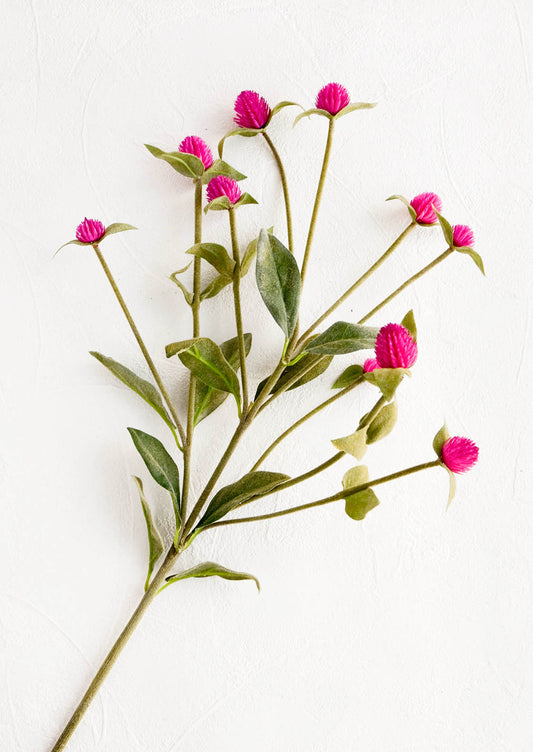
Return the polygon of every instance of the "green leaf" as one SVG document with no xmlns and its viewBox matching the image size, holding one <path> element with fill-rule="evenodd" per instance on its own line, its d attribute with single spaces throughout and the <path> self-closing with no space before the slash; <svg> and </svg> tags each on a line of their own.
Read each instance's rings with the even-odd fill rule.
<svg viewBox="0 0 533 752">
<path fill-rule="evenodd" d="M 199 578 L 217 576 L 227 580 L 232 580 L 236 581 L 243 580 L 253 580 L 256 584 L 258 591 L 260 590 L 260 585 L 258 579 L 254 576 L 250 574 L 231 570 L 212 562 L 205 562 L 181 573 L 166 578 L 166 584 L 160 590 L 160 592 L 169 585 L 176 582 L 190 578 Z"/>
<path fill-rule="evenodd" d="M 439 458 L 440 458 L 443 445 L 448 438 L 450 438 L 450 434 L 445 423 L 439 430 L 435 436 L 433 440 L 433 448 Z"/>
<path fill-rule="evenodd" d="M 299 114 L 295 119 L 293 123 L 293 128 L 303 117 L 309 117 L 314 114 L 325 117 L 331 120 L 334 116 L 331 115 L 328 111 L 321 109 L 316 108 L 312 108 Z"/>
<path fill-rule="evenodd" d="M 415 210 L 411 205 L 407 198 L 400 194 L 396 194 L 391 196 L 386 199 L 387 201 L 394 200 L 400 200 L 406 206 L 413 221 L 417 221 L 417 214 Z"/>
<path fill-rule="evenodd" d="M 202 528 L 217 521 L 233 510 L 257 496 L 273 489 L 290 478 L 286 474 L 263 471 L 254 471 L 247 474 L 234 483 L 220 489 L 210 502 L 198 526 Z"/>
<path fill-rule="evenodd" d="M 367 427 L 364 426 L 348 436 L 333 440 L 332 441 L 333 446 L 340 451 L 355 457 L 356 459 L 361 460 L 366 452 L 367 444 Z"/>
<path fill-rule="evenodd" d="M 202 176 L 205 168 L 201 159 L 191 154 L 179 152 L 165 152 L 157 147 L 147 144 L 144 145 L 152 155 L 168 163 L 178 172 L 186 177 L 193 178 L 198 178 Z"/>
<path fill-rule="evenodd" d="M 240 198 L 234 205 L 235 208 L 245 205 L 250 204 L 258 204 L 257 200 L 254 199 L 250 194 L 246 192 L 242 194 Z"/>
<path fill-rule="evenodd" d="M 194 421 L 195 425 L 206 417 L 220 406 L 228 396 L 228 392 L 217 390 L 197 380 L 195 390 Z M 225 358 L 236 372 L 240 368 L 239 345 L 238 337 L 235 337 L 219 345 Z M 244 337 L 246 356 L 250 352 L 252 341 L 252 335 L 245 332 Z"/>
<path fill-rule="evenodd" d="M 234 260 L 230 257 L 226 249 L 221 245 L 213 243 L 200 243 L 194 245 L 185 252 L 188 254 L 194 255 L 203 259 L 216 269 L 219 273 L 232 279 L 233 271 L 235 264 Z"/>
<path fill-rule="evenodd" d="M 301 276 L 294 256 L 277 238 L 263 229 L 259 235 L 257 247 L 256 280 L 259 291 L 264 302 L 274 319 L 285 334 L 287 340 L 291 337 L 297 321 L 299 300 L 301 288 Z"/>
<path fill-rule="evenodd" d="M 449 478 L 449 491 L 447 505 L 446 509 L 448 509 L 455 495 L 456 491 L 456 478 L 454 473 L 448 468 L 444 466 L 448 474 Z"/>
<path fill-rule="evenodd" d="M 448 245 L 451 247 L 453 246 L 453 229 L 449 222 L 433 207 L 444 235 L 444 237 Z"/>
<path fill-rule="evenodd" d="M 178 278 L 178 276 L 188 270 L 192 263 L 192 260 L 188 265 L 170 275 L 169 279 L 180 289 L 188 305 L 192 307 L 194 296 Z"/>
<path fill-rule="evenodd" d="M 166 350 L 167 358 L 177 354 L 182 362 L 193 374 L 196 378 L 213 388 L 233 394 L 240 413 L 240 384 L 236 373 L 224 356 L 220 348 L 209 338 L 201 337 L 194 339 L 178 342 L 167 345 Z"/>
<path fill-rule="evenodd" d="M 174 461 L 161 442 L 156 438 L 138 429 L 127 427 L 133 442 L 151 475 L 156 482 L 170 493 L 172 499 L 178 528 L 180 521 L 180 494 L 179 471 Z"/>
<path fill-rule="evenodd" d="M 304 348 L 307 352 L 336 355 L 343 354 L 365 349 L 374 349 L 376 338 L 379 328 L 362 326 L 341 321 L 336 323 L 331 326 L 324 332 L 311 341 L 305 344 Z"/>
<path fill-rule="evenodd" d="M 414 315 L 412 308 L 402 319 L 401 324 L 410 333 L 412 337 L 415 342 L 417 341 L 417 328 Z"/>
<path fill-rule="evenodd" d="M 160 416 L 165 421 L 169 427 L 173 428 L 174 424 L 167 412 L 163 404 L 161 396 L 155 387 L 149 382 L 138 376 L 132 371 L 113 359 L 95 351 L 90 351 L 90 354 L 107 368 L 123 383 L 136 393 L 152 407 Z"/>
<path fill-rule="evenodd" d="M 472 247 L 464 246 L 466 247 L 455 248 L 455 250 L 466 255 L 470 256 L 483 275 L 485 275 L 484 265 L 481 257 Z"/>
<path fill-rule="evenodd" d="M 363 367 L 359 365 L 351 365 L 340 374 L 332 386 L 333 389 L 338 389 L 345 388 L 352 385 L 361 380 L 364 374 Z"/>
<path fill-rule="evenodd" d="M 243 256 L 241 263 L 241 278 L 245 276 L 248 272 L 253 260 L 257 253 L 257 248 L 258 238 L 254 238 L 248 245 Z M 273 234 L 273 227 L 267 229 L 268 234 Z"/>
<path fill-rule="evenodd" d="M 379 501 L 373 489 L 369 488 L 352 494 L 346 497 L 346 503 L 345 510 L 347 515 L 353 519 L 359 521 L 364 519 L 367 513 L 378 505 Z M 366 483 L 369 479 L 368 468 L 365 466 L 358 466 L 347 471 L 343 479 L 343 487 L 345 489 Z"/>
<path fill-rule="evenodd" d="M 85 246 L 92 246 L 92 244 L 90 243 L 83 242 L 76 239 L 67 242 L 60 246 L 54 253 L 54 257 L 65 247 L 70 245 Z"/>
<path fill-rule="evenodd" d="M 246 179 L 246 176 L 238 171 L 227 163 L 220 159 L 214 161 L 211 167 L 207 170 L 205 172 L 201 180 L 202 184 L 207 184 L 214 176 L 223 175 L 232 179 L 239 181 Z"/>
<path fill-rule="evenodd" d="M 397 420 L 398 409 L 395 401 L 383 406 L 371 423 L 367 426 L 367 444 L 372 444 L 386 437 L 392 431 Z"/>
<path fill-rule="evenodd" d="M 374 108 L 378 103 L 371 103 L 355 102 L 357 103 L 352 103 L 340 110 L 337 114 L 332 117 L 335 119 L 337 119 L 352 112 L 357 110 L 368 109 Z"/>
<path fill-rule="evenodd" d="M 232 278 L 229 278 L 226 274 L 222 274 L 215 277 L 202 291 L 200 295 L 200 299 L 202 300 L 214 297 L 220 293 L 222 289 L 228 286 L 232 282 Z"/>
<path fill-rule="evenodd" d="M 219 196 L 208 203 L 204 208 L 204 213 L 207 213 L 207 211 L 212 210 L 216 211 L 229 210 L 231 207 L 231 203 L 229 197 L 225 195 L 221 195 L 223 196 Z"/>
<path fill-rule="evenodd" d="M 126 223 L 113 223 L 107 227 L 103 236 L 102 239 L 110 235 L 130 230 L 134 230 L 138 229 L 138 228 Z"/>
<path fill-rule="evenodd" d="M 222 157 L 225 140 L 229 138 L 234 136 L 249 137 L 253 137 L 265 131 L 262 129 L 236 128 L 231 130 L 225 134 L 218 144 L 218 152 L 220 157 Z"/>
<path fill-rule="evenodd" d="M 303 373 L 302 377 L 290 386 L 287 391 L 298 388 L 315 379 L 325 372 L 333 360 L 333 356 L 319 356 L 306 354 L 293 365 L 287 366 L 283 371 L 280 377 L 269 393 L 273 394 L 280 390 L 288 381 L 293 379 L 299 373 Z M 264 387 L 268 379 L 264 378 L 258 386 L 256 392 L 255 399 Z M 315 365 L 310 368 L 310 364 L 315 360 Z"/>
<path fill-rule="evenodd" d="M 408 369 L 403 369 L 399 368 L 393 369 L 379 369 L 379 368 L 364 374 L 364 379 L 378 387 L 383 395 L 388 401 L 392 400 L 398 387 L 406 373 L 409 373 Z"/>
<path fill-rule="evenodd" d="M 149 554 L 148 571 L 144 589 L 147 590 L 149 586 L 150 580 L 155 564 L 161 555 L 164 549 L 163 541 L 153 521 L 149 507 L 144 494 L 143 485 L 141 480 L 138 476 L 133 476 L 135 482 L 137 486 L 143 511 L 147 529 L 149 548 Z"/>
<path fill-rule="evenodd" d="M 297 103 L 290 101 L 282 101 L 274 106 L 271 111 L 271 113 L 267 122 L 266 125 L 268 125 L 274 116 L 280 111 L 284 108 L 290 106 L 296 106 L 303 110 L 303 107 Z"/>
</svg>

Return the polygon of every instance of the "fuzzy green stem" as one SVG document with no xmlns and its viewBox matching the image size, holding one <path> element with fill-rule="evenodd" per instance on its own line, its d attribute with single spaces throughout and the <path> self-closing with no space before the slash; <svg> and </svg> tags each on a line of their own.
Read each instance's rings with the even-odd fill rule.
<svg viewBox="0 0 533 752">
<path fill-rule="evenodd" d="M 439 256 L 407 280 L 363 317 L 358 322 L 358 324 L 364 324 L 369 319 L 378 311 L 409 286 L 447 258 L 452 253 L 454 249 L 450 247 Z"/>
<path fill-rule="evenodd" d="M 262 135 L 269 146 L 276 162 L 280 176 L 284 198 L 286 217 L 288 242 L 288 246 L 291 253 L 294 253 L 293 242 L 293 235 L 292 218 L 287 180 L 285 170 L 279 154 L 272 141 L 266 132 L 263 131 Z"/>
<path fill-rule="evenodd" d="M 241 299 L 240 294 L 241 268 L 240 254 L 237 235 L 235 215 L 235 209 L 229 208 L 229 217 L 232 247 L 233 259 L 235 263 L 233 271 L 233 289 L 235 316 L 239 348 L 240 367 L 242 387 L 242 411 L 245 416 L 248 408 L 248 390 L 247 375 L 245 343 L 242 320 Z"/>
<path fill-rule="evenodd" d="M 64 749 L 73 733 L 103 682 L 107 676 L 141 619 L 163 583 L 168 572 L 179 555 L 173 545 L 169 550 L 160 568 L 155 575 L 150 585 L 124 628 L 98 670 L 87 690 L 53 748 L 50 752 L 59 752 Z"/>
<path fill-rule="evenodd" d="M 117 299 L 128 322 L 138 344 L 154 379 L 165 401 L 179 433 L 182 443 L 185 444 L 186 440 L 186 435 L 175 408 L 171 399 L 164 385 L 160 375 L 149 353 L 129 310 L 103 255 L 97 243 L 94 243 L 93 247 Z"/>
</svg>

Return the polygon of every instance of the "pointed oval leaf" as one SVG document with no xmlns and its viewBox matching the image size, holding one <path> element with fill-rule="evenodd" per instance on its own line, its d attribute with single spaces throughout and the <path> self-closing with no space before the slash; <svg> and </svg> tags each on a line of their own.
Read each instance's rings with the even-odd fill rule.
<svg viewBox="0 0 533 752">
<path fill-rule="evenodd" d="M 367 445 L 367 427 L 364 426 L 348 436 L 339 438 L 332 441 L 333 446 L 340 451 L 355 457 L 356 459 L 361 460 L 366 453 Z"/>
<path fill-rule="evenodd" d="M 433 207 L 444 235 L 444 237 L 449 246 L 452 247 L 453 245 L 453 229 L 449 222 Z"/>
<path fill-rule="evenodd" d="M 179 471 L 174 461 L 160 440 L 138 429 L 127 427 L 135 446 L 151 475 L 156 482 L 170 493 L 173 503 L 178 528 L 180 520 L 180 494 Z"/>
<path fill-rule="evenodd" d="M 351 365 L 344 370 L 337 378 L 332 387 L 334 389 L 339 389 L 351 386 L 362 379 L 364 374 L 363 367 L 359 365 Z"/>
<path fill-rule="evenodd" d="M 202 176 L 205 169 L 202 160 L 192 154 L 180 152 L 165 152 L 157 147 L 147 144 L 144 145 L 153 156 L 166 162 L 171 165 L 174 169 L 185 177 L 194 178 L 198 178 Z"/>
<path fill-rule="evenodd" d="M 417 214 L 415 210 L 411 205 L 407 198 L 400 194 L 396 194 L 387 198 L 386 201 L 395 200 L 400 200 L 407 208 L 412 219 L 415 223 L 417 219 Z"/>
<path fill-rule="evenodd" d="M 171 274 L 169 278 L 181 291 L 188 305 L 192 306 L 194 298 L 193 294 L 189 291 L 185 285 L 178 279 L 178 276 L 188 270 L 192 263 L 192 261 L 181 269 L 178 270 Z"/>
<path fill-rule="evenodd" d="M 218 152 L 220 157 L 222 157 L 225 140 L 229 138 L 234 136 L 249 137 L 253 137 L 265 131 L 262 129 L 238 128 L 235 128 L 226 133 L 220 141 L 218 145 Z"/>
<path fill-rule="evenodd" d="M 260 592 L 260 584 L 257 578 L 251 574 L 234 571 L 212 562 L 205 562 L 183 572 L 166 578 L 166 584 L 157 592 L 160 592 L 171 584 L 183 580 L 190 578 L 199 578 L 217 576 L 227 580 L 239 581 L 240 580 L 253 580 Z"/>
<path fill-rule="evenodd" d="M 163 541 L 153 521 L 150 509 L 146 500 L 141 479 L 137 476 L 133 476 L 135 482 L 137 487 L 141 503 L 146 524 L 149 544 L 149 554 L 148 571 L 144 589 L 148 589 L 151 577 L 155 564 L 160 557 L 164 549 Z"/>
<path fill-rule="evenodd" d="M 450 438 L 450 434 L 445 423 L 439 430 L 435 436 L 433 440 L 433 448 L 439 458 L 440 458 L 443 445 L 448 438 Z"/>
<path fill-rule="evenodd" d="M 248 245 L 243 255 L 241 263 L 241 278 L 245 276 L 248 272 L 253 260 L 255 257 L 257 252 L 257 248 L 258 238 L 254 238 Z M 267 229 L 268 234 L 273 234 L 273 227 Z"/>
<path fill-rule="evenodd" d="M 363 520 L 368 512 L 378 505 L 379 501 L 375 493 L 369 488 L 348 495 L 345 499 L 346 503 L 345 510 L 347 515 L 351 518 L 358 521 Z M 368 468 L 365 466 L 358 466 L 347 471 L 343 478 L 343 488 L 346 489 L 366 483 L 369 479 Z"/>
<path fill-rule="evenodd" d="M 131 230 L 137 230 L 138 228 L 129 224 L 123 223 L 113 223 L 106 227 L 104 235 L 102 239 L 107 237 L 107 236 L 126 231 Z"/>
<path fill-rule="evenodd" d="M 210 503 L 198 525 L 202 528 L 220 519 L 233 510 L 256 497 L 270 491 L 290 478 L 286 474 L 263 471 L 254 471 L 248 473 L 239 480 L 219 490 Z"/>
<path fill-rule="evenodd" d="M 204 174 L 201 181 L 203 184 L 207 184 L 212 178 L 221 175 L 228 177 L 237 181 L 246 180 L 246 176 L 221 159 L 217 159 L 212 165 Z"/>
<path fill-rule="evenodd" d="M 295 119 L 293 123 L 293 128 L 303 117 L 309 117 L 314 114 L 322 116 L 327 118 L 331 120 L 334 116 L 325 110 L 320 109 L 316 108 L 312 108 L 299 114 Z"/>
<path fill-rule="evenodd" d="M 162 399 L 155 386 L 146 380 L 138 376 L 132 371 L 113 359 L 95 351 L 90 351 L 90 355 L 92 356 L 110 370 L 112 374 L 149 404 L 171 428 L 175 427 L 163 404 Z"/>
<path fill-rule="evenodd" d="M 484 264 L 480 255 L 471 247 L 466 246 L 464 247 L 456 248 L 455 250 L 466 255 L 470 256 L 478 268 L 482 273 L 485 276 Z"/>
<path fill-rule="evenodd" d="M 402 319 L 401 324 L 410 333 L 412 337 L 415 342 L 417 341 L 417 328 L 414 315 L 412 308 Z"/>
<path fill-rule="evenodd" d="M 204 214 L 211 210 L 216 211 L 228 210 L 231 208 L 231 204 L 230 200 L 227 195 L 219 196 L 208 203 L 204 208 Z"/>
<path fill-rule="evenodd" d="M 392 400 L 396 391 L 404 376 L 408 373 L 408 369 L 396 368 L 398 369 L 376 369 L 370 372 L 364 374 L 364 379 L 378 387 L 383 395 L 388 401 Z"/>
<path fill-rule="evenodd" d="M 365 109 L 370 109 L 376 107 L 378 103 L 372 103 L 356 102 L 348 105 L 342 109 L 332 118 L 337 119 L 354 111 Z"/>
<path fill-rule="evenodd" d="M 341 321 L 335 323 L 325 331 L 310 342 L 306 343 L 304 346 L 305 351 L 320 354 L 332 355 L 343 354 L 365 349 L 373 349 L 379 329 L 374 327 L 368 327 Z"/>
<path fill-rule="evenodd" d="M 84 242 L 74 239 L 72 240 L 67 242 L 63 244 L 54 252 L 53 257 L 54 257 L 65 247 L 70 245 L 85 246 L 90 246 L 93 244 Z"/>
<path fill-rule="evenodd" d="M 301 278 L 297 263 L 292 253 L 274 236 L 263 229 L 259 235 L 257 247 L 256 278 L 258 289 L 265 304 L 276 322 L 285 334 L 286 338 L 290 338 L 296 325 L 301 287 Z"/>
<path fill-rule="evenodd" d="M 395 401 L 383 406 L 376 416 L 367 428 L 367 444 L 372 444 L 386 437 L 393 429 L 396 423 L 398 414 L 397 403 Z"/>
<path fill-rule="evenodd" d="M 327 370 L 333 360 L 333 356 L 319 356 L 306 354 L 294 364 L 286 367 L 278 380 L 269 393 L 274 394 L 282 388 L 300 372 L 303 376 L 286 389 L 289 391 L 298 388 L 317 378 Z M 259 384 L 256 391 L 255 398 L 257 397 L 264 387 L 269 378 L 265 378 Z M 310 367 L 313 361 L 314 365 Z"/>
<path fill-rule="evenodd" d="M 234 205 L 235 208 L 245 205 L 250 204 L 258 204 L 257 200 L 250 195 L 251 194 L 244 192 L 241 197 Z"/>
<path fill-rule="evenodd" d="M 225 274 L 220 274 L 215 277 L 202 291 L 200 295 L 200 299 L 203 300 L 211 298 L 217 295 L 226 287 L 232 282 L 232 278 L 229 277 Z"/>
<path fill-rule="evenodd" d="M 226 249 L 221 245 L 213 243 L 200 243 L 194 245 L 185 252 L 188 254 L 202 258 L 212 266 L 221 274 L 227 276 L 231 280 L 235 264 L 234 260 L 230 257 Z"/>
<path fill-rule="evenodd" d="M 303 111 L 304 108 L 299 104 L 295 102 L 289 101 L 282 101 L 274 106 L 271 111 L 267 124 L 268 125 L 274 116 L 280 111 L 286 107 L 291 106 L 297 106 Z"/>
</svg>

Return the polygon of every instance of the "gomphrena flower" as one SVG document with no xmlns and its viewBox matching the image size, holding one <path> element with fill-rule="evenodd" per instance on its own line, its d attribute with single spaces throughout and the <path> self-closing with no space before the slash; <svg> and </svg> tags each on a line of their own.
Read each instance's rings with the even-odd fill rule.
<svg viewBox="0 0 533 752">
<path fill-rule="evenodd" d="M 368 373 L 378 368 L 379 368 L 378 363 L 376 358 L 369 358 L 364 361 L 363 367 L 363 371 L 364 373 Z"/>
<path fill-rule="evenodd" d="M 96 242 L 101 239 L 105 232 L 105 226 L 98 220 L 85 218 L 84 221 L 79 224 L 76 229 L 76 237 L 78 241 L 90 244 Z"/>
<path fill-rule="evenodd" d="M 453 473 L 463 473 L 468 471 L 475 465 L 478 460 L 479 452 L 478 446 L 470 439 L 464 437 L 454 436 L 447 439 L 442 446 L 440 458 L 446 467 Z"/>
<path fill-rule="evenodd" d="M 256 92 L 252 90 L 243 90 L 237 97 L 234 106 L 235 114 L 234 121 L 240 128 L 257 129 L 261 129 L 266 125 L 269 120 L 272 111 L 266 100 Z"/>
<path fill-rule="evenodd" d="M 199 158 L 202 162 L 206 170 L 210 168 L 213 165 L 214 159 L 210 148 L 204 140 L 197 136 L 187 136 L 180 144 L 178 148 L 178 152 L 191 154 Z"/>
<path fill-rule="evenodd" d="M 375 357 L 379 368 L 410 368 L 416 361 L 418 353 L 417 344 L 407 329 L 400 324 L 390 323 L 380 329 L 376 338 L 375 351 Z"/>
<path fill-rule="evenodd" d="M 416 212 L 416 221 L 420 224 L 429 225 L 437 222 L 437 216 L 435 212 L 435 208 L 440 213 L 442 209 L 442 202 L 439 196 L 431 192 L 427 192 L 416 195 L 411 201 L 410 204 Z"/>
<path fill-rule="evenodd" d="M 212 202 L 215 199 L 222 196 L 227 196 L 232 205 L 236 203 L 241 198 L 242 194 L 237 182 L 233 179 L 222 175 L 219 175 L 211 179 L 207 187 L 207 198 L 208 202 Z"/>
<path fill-rule="evenodd" d="M 350 104 L 350 97 L 346 88 L 338 83 L 333 82 L 326 85 L 318 92 L 315 104 L 317 109 L 321 109 L 327 111 L 332 115 L 336 115 L 340 111 Z"/>
<path fill-rule="evenodd" d="M 453 246 L 458 248 L 465 247 L 472 247 L 474 243 L 474 234 L 471 228 L 465 225 L 455 225 L 453 228 Z"/>
</svg>

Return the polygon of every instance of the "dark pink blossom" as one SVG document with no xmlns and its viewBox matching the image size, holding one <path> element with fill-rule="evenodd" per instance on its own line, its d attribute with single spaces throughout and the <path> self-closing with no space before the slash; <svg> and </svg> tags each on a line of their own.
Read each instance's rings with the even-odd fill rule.
<svg viewBox="0 0 533 752">
<path fill-rule="evenodd" d="M 221 196 L 227 196 L 233 206 L 236 202 L 241 198 L 242 194 L 237 182 L 233 179 L 222 175 L 219 175 L 211 179 L 207 187 L 207 198 L 208 202 L 212 202 L 215 199 Z"/>
<path fill-rule="evenodd" d="M 468 471 L 475 465 L 478 460 L 479 452 L 478 446 L 470 439 L 463 437 L 455 436 L 447 439 L 444 443 L 441 450 L 441 459 L 445 466 L 453 473 L 463 473 Z"/>
<path fill-rule="evenodd" d="M 474 243 L 474 234 L 471 228 L 465 225 L 455 225 L 453 228 L 453 245 L 458 248 L 465 247 L 472 247 Z"/>
<path fill-rule="evenodd" d="M 178 152 L 191 154 L 199 158 L 202 162 L 206 170 L 210 168 L 214 161 L 212 153 L 210 148 L 204 140 L 197 136 L 187 136 L 180 144 L 178 148 Z"/>
<path fill-rule="evenodd" d="M 375 357 L 379 368 L 410 368 L 416 361 L 418 353 L 417 344 L 407 329 L 400 324 L 390 323 L 380 329 L 376 338 L 375 351 Z"/>
<path fill-rule="evenodd" d="M 263 128 L 267 123 L 271 114 L 271 109 L 266 100 L 256 92 L 251 90 L 246 90 L 241 92 L 237 97 L 234 106 L 235 114 L 234 121 L 240 128 L 258 129 Z"/>
<path fill-rule="evenodd" d="M 333 115 L 335 115 L 350 103 L 350 97 L 348 92 L 345 87 L 338 83 L 329 83 L 320 90 L 317 95 L 315 105 L 317 109 L 321 109 L 326 111 Z"/>
<path fill-rule="evenodd" d="M 90 244 L 96 242 L 101 239 L 105 232 L 105 226 L 98 220 L 85 218 L 84 221 L 79 224 L 76 229 L 76 238 L 81 242 Z"/>
<path fill-rule="evenodd" d="M 363 368 L 364 373 L 368 373 L 378 368 L 379 368 L 376 358 L 369 358 L 364 361 Z"/>
<path fill-rule="evenodd" d="M 437 222 L 437 216 L 435 212 L 435 208 L 440 213 L 442 209 L 442 202 L 437 194 L 430 192 L 426 192 L 417 195 L 411 200 L 410 204 L 416 212 L 416 221 L 421 224 L 432 224 Z"/>
</svg>

